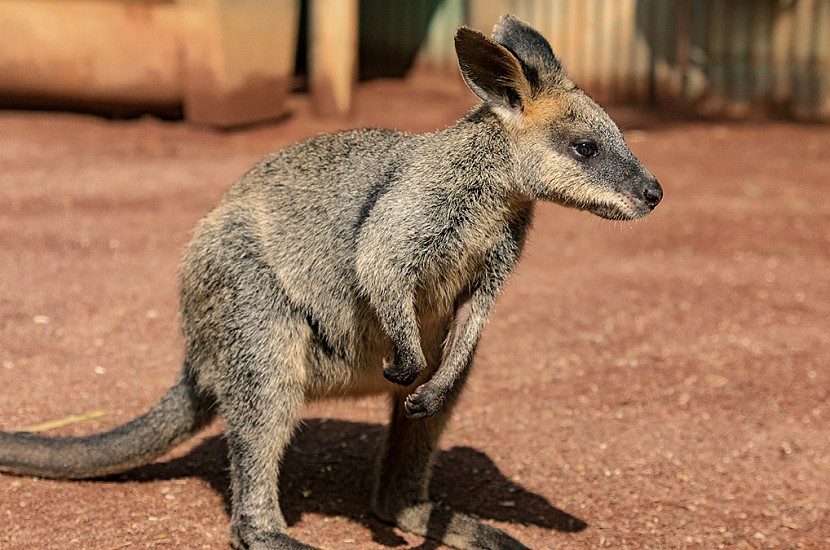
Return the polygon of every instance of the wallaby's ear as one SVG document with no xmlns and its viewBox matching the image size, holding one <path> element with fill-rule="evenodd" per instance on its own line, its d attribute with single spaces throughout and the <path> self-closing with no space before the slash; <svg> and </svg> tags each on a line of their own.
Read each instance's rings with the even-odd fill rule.
<svg viewBox="0 0 830 550">
<path fill-rule="evenodd" d="M 512 15 L 503 15 L 493 29 L 493 40 L 506 48 L 518 58 L 522 66 L 524 73 L 534 90 L 542 87 L 561 84 L 564 77 L 560 62 L 556 58 L 548 41 L 537 31 L 531 26 Z"/>
<path fill-rule="evenodd" d="M 517 115 L 522 112 L 525 102 L 530 99 L 532 91 L 518 58 L 507 49 L 479 32 L 462 26 L 457 32 L 455 38 L 455 46 L 461 72 L 468 87 L 480 98 L 494 107 L 505 115 Z"/>
</svg>

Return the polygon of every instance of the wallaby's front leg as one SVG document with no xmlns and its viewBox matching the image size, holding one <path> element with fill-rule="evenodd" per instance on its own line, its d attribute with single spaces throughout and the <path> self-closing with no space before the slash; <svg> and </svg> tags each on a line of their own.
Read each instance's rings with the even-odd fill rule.
<svg viewBox="0 0 830 550">
<path fill-rule="evenodd" d="M 406 399 L 405 410 L 408 417 L 414 420 L 422 419 L 433 415 L 441 409 L 447 397 L 466 374 L 482 331 L 496 298 L 520 254 L 520 244 L 512 239 L 508 239 L 488 254 L 485 264 L 485 274 L 469 301 L 469 313 L 449 343 L 449 348 L 445 352 L 441 365 L 429 381 L 420 386 Z M 457 312 L 456 323 L 460 321 Z"/>
<path fill-rule="evenodd" d="M 412 263 L 414 254 L 404 255 L 397 253 L 396 247 L 403 246 L 392 238 L 385 239 L 381 236 L 389 232 L 386 226 L 372 226 L 367 227 L 359 240 L 356 262 L 358 280 L 363 294 L 367 297 L 392 345 L 393 356 L 391 361 L 384 361 L 383 374 L 391 382 L 404 386 L 412 385 L 427 365 L 421 344 L 414 302 L 414 296 L 417 273 L 417 262 Z"/>
<path fill-rule="evenodd" d="M 393 264 L 370 264 L 371 258 L 366 263 L 370 267 L 359 269 L 360 283 L 375 312 L 391 342 L 393 355 L 391 362 L 384 360 L 383 375 L 392 382 L 404 386 L 413 384 L 427 365 L 421 345 L 414 303 L 414 284 L 401 275 L 405 270 Z M 359 267 L 362 262 L 359 257 Z"/>
<path fill-rule="evenodd" d="M 405 401 L 405 411 L 409 418 L 416 420 L 432 416 L 442 408 L 449 393 L 467 371 L 471 361 L 482 330 L 497 295 L 488 291 L 480 291 L 474 294 L 469 304 L 469 314 L 450 343 L 450 348 L 445 354 L 441 365 L 429 381 L 418 387 Z"/>
<path fill-rule="evenodd" d="M 397 384 L 408 386 L 414 383 L 426 366 L 426 361 L 421 346 L 416 315 L 413 302 L 414 298 L 413 294 L 403 289 L 387 289 L 378 299 L 376 309 L 393 346 L 393 357 L 391 363 L 384 362 L 383 374 L 385 378 Z"/>
</svg>

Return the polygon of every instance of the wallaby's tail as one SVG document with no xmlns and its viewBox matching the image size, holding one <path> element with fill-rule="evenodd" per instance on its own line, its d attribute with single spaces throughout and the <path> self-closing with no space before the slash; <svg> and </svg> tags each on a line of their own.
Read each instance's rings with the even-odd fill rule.
<svg viewBox="0 0 830 550">
<path fill-rule="evenodd" d="M 185 440 L 208 423 L 213 417 L 212 401 L 199 394 L 192 381 L 187 375 L 183 375 L 146 413 L 127 423 L 110 431 L 81 437 L 52 437 L 26 432 L 0 432 L 0 472 L 64 479 L 77 479 L 103 476 L 124 471 L 151 461 Z"/>
</svg>

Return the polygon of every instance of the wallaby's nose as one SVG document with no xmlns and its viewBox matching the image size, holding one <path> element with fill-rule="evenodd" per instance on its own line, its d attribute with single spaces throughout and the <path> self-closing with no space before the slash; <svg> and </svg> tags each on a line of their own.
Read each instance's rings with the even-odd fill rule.
<svg viewBox="0 0 830 550">
<path fill-rule="evenodd" d="M 658 181 L 654 177 L 645 182 L 642 188 L 643 198 L 650 209 L 653 210 L 660 202 L 663 196 L 663 191 Z"/>
</svg>

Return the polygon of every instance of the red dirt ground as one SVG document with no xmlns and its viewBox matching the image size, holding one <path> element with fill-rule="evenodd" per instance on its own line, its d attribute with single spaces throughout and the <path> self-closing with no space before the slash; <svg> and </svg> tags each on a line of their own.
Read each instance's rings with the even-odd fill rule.
<svg viewBox="0 0 830 550">
<path fill-rule="evenodd" d="M 534 548 L 830 548 L 830 321 L 830 127 L 779 123 L 732 124 L 667 120 L 653 113 L 614 109 L 634 151 L 664 184 L 666 200 L 647 220 L 616 224 L 553 205 L 541 205 L 527 252 L 486 330 L 471 380 L 444 441 L 431 488 L 432 496 L 493 523 Z M 100 410 L 104 415 L 48 432 L 78 435 L 112 427 L 144 411 L 176 377 L 182 355 L 177 328 L 177 265 L 191 228 L 230 183 L 265 153 L 304 137 L 342 127 L 372 125 L 423 132 L 449 124 L 472 106 L 472 96 L 456 83 L 438 79 L 412 83 L 376 82 L 360 86 L 356 115 L 344 122 L 314 120 L 302 95 L 291 98 L 293 116 L 281 122 L 223 134 L 150 119 L 120 122 L 64 114 L 0 113 L 0 428 L 8 430 Z M 65 482 L 0 475 L 0 548 L 227 548 L 228 533 L 226 459 L 218 425 L 162 461 L 107 481 Z M 313 405 L 284 465 L 283 508 L 296 538 L 328 549 L 438 547 L 380 524 L 368 512 L 368 482 L 387 407 L 383 398 Z"/>
</svg>

